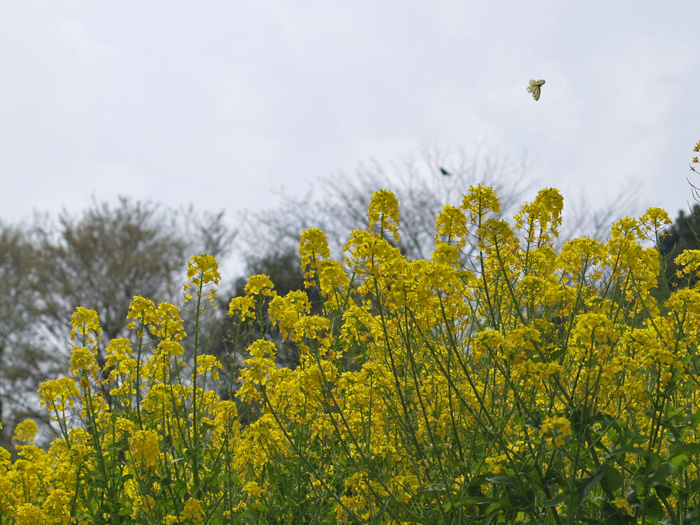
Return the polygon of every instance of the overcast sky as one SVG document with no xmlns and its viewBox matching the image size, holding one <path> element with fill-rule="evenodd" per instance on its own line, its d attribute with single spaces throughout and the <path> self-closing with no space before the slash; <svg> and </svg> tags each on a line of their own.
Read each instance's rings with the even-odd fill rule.
<svg viewBox="0 0 700 525">
<path fill-rule="evenodd" d="M 274 188 L 306 190 L 317 179 L 340 172 L 352 177 L 353 169 L 371 158 L 390 163 L 431 143 L 448 150 L 471 150 L 477 145 L 516 160 L 525 155 L 534 163 L 529 174 L 539 187 L 558 186 L 569 200 L 584 191 L 593 201 L 612 195 L 631 177 L 639 184 L 642 204 L 665 207 L 673 216 L 693 198 L 687 181 L 693 146 L 700 138 L 700 2 L 693 0 L 661 3 L 657 1 L 387 1 L 317 2 L 303 1 L 88 1 L 6 1 L 0 5 L 0 221 L 11 222 L 31 218 L 32 211 L 82 210 L 92 199 L 114 201 L 119 193 L 176 207 L 192 202 L 199 211 L 228 209 L 232 220 L 237 210 L 274 205 Z M 547 80 L 538 103 L 525 91 L 529 79 Z"/>
</svg>

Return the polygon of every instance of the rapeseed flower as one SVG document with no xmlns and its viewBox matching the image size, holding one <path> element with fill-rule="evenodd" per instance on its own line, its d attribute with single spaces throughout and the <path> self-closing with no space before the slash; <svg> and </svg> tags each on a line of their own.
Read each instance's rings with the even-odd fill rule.
<svg viewBox="0 0 700 525">
<path fill-rule="evenodd" d="M 194 498 L 189 498 L 185 504 L 182 515 L 182 519 L 189 523 L 193 525 L 202 525 L 204 516 L 202 505 L 198 499 Z"/>
<path fill-rule="evenodd" d="M 561 223 L 562 198 L 556 190 L 544 190 L 510 222 L 501 216 L 497 197 L 490 188 L 473 187 L 459 208 L 445 207 L 435 221 L 436 248 L 429 260 L 407 261 L 396 245 L 400 224 L 395 196 L 385 190 L 374 195 L 368 214 L 370 227 L 352 232 L 343 262 L 331 260 L 324 233 L 313 229 L 301 235 L 300 254 L 308 282 L 320 286 L 324 313 L 312 315 L 308 293 L 299 290 L 278 297 L 268 276 L 251 276 L 242 296 L 231 300 L 228 313 L 238 321 L 257 320 L 252 339 L 241 338 L 248 356 L 217 377 L 227 361 L 201 352 L 201 311 L 135 297 L 129 309 L 129 336 L 106 343 L 102 370 L 99 321 L 93 311 L 79 309 L 73 319 L 72 376 L 45 382 L 39 394 L 59 435 L 47 452 L 31 444 L 36 427 L 28 421 L 14 428 L 16 459 L 0 448 L 0 520 L 8 516 L 10 523 L 87 523 L 114 518 L 113 509 L 130 509 L 133 522 L 182 523 L 269 521 L 301 522 L 308 516 L 336 517 L 338 522 L 468 522 L 481 520 L 488 513 L 501 522 L 603 522 L 614 514 L 644 515 L 638 502 L 647 502 L 657 521 L 676 513 L 679 522 L 693 520 L 686 510 L 696 507 L 690 488 L 699 477 L 693 445 L 700 437 L 692 420 L 700 408 L 695 386 L 700 369 L 697 352 L 700 335 L 700 293 L 697 287 L 677 289 L 663 305 L 657 298 L 658 252 L 641 244 L 658 237 L 667 217 L 658 209 L 617 222 L 607 243 L 577 238 L 556 251 L 554 243 Z M 195 256 L 188 269 L 189 285 L 201 292 L 218 284 L 218 266 L 207 256 Z M 698 273 L 700 255 L 689 251 L 677 260 L 682 275 Z M 195 332 L 187 336 L 181 310 L 192 314 Z M 641 479 L 654 479 L 663 490 L 646 490 Z M 277 354 L 293 356 L 294 366 L 281 366 Z M 565 499 L 584 482 L 587 492 Z"/>
<path fill-rule="evenodd" d="M 369 231 L 372 231 L 376 226 L 382 232 L 386 231 L 392 233 L 395 241 L 399 241 L 398 227 L 400 226 L 398 201 L 393 193 L 387 190 L 380 190 L 373 194 L 369 206 L 368 216 L 369 222 Z"/>
<path fill-rule="evenodd" d="M 129 439 L 129 448 L 131 456 L 136 463 L 146 469 L 154 469 L 157 465 L 160 452 L 159 445 L 159 438 L 157 433 L 152 430 L 137 430 Z"/>
<path fill-rule="evenodd" d="M 198 297 L 201 297 L 203 289 L 208 285 L 218 286 L 220 279 L 220 274 L 218 268 L 218 263 L 213 256 L 207 254 L 193 255 L 188 263 L 187 276 L 188 281 L 184 286 L 185 295 L 186 302 L 192 297 L 188 290 L 193 287 Z M 215 290 L 212 286 L 208 292 L 207 297 L 212 306 L 216 306 L 215 301 L 217 295 Z"/>
<path fill-rule="evenodd" d="M 27 419 L 15 427 L 14 435 L 12 439 L 20 445 L 22 446 L 33 445 L 38 428 L 36 424 L 33 420 Z"/>
</svg>

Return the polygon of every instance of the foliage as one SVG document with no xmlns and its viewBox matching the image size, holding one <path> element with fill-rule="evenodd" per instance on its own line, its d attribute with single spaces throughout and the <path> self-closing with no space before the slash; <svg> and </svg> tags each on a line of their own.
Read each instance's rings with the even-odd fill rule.
<svg viewBox="0 0 700 525">
<path fill-rule="evenodd" d="M 695 204 L 690 211 L 690 215 L 685 215 L 684 211 L 680 210 L 679 215 L 669 229 L 664 232 L 659 248 L 664 263 L 661 284 L 667 285 L 670 290 L 680 287 L 692 285 L 696 282 L 696 275 L 678 275 L 678 268 L 674 261 L 678 255 L 689 249 L 700 249 L 700 204 Z M 696 202 L 700 200 L 700 195 L 697 187 L 690 182 Z M 690 169 L 697 173 L 695 165 L 699 163 L 697 155 L 692 159 Z M 700 140 L 695 146 L 693 150 L 696 154 L 700 151 Z"/>
<path fill-rule="evenodd" d="M 31 444 L 35 429 L 29 420 L 14 431 L 19 460 L 0 455 L 0 516 L 12 523 L 232 523 L 696 523 L 700 484 L 698 469 L 700 291 L 696 285 L 673 292 L 662 311 L 654 293 L 661 264 L 658 250 L 642 246 L 642 241 L 659 241 L 660 230 L 670 222 L 664 211 L 652 208 L 639 219 L 625 218 L 614 225 L 607 243 L 585 238 L 570 240 L 558 253 L 553 249 L 561 223 L 562 198 L 556 189 L 543 190 L 514 216 L 514 227 L 499 217 L 500 203 L 491 188 L 472 187 L 459 206 L 445 206 L 436 219 L 436 248 L 430 259 L 407 260 L 398 248 L 400 221 L 395 195 L 385 190 L 375 193 L 369 207 L 369 228 L 351 232 L 343 264 L 332 259 L 324 232 L 313 228 L 303 234 L 299 253 L 307 286 L 319 287 L 324 313 L 313 316 L 307 294 L 298 290 L 278 295 L 266 275 L 251 276 L 242 295 L 231 300 L 228 313 L 237 320 L 258 319 L 261 336 L 249 345 L 234 400 L 221 400 L 213 391 L 222 364 L 202 351 L 199 316 L 219 281 L 215 259 L 196 255 L 190 263 L 184 309 L 135 297 L 128 312 L 135 343 L 119 338 L 103 343 L 96 313 L 80 308 L 74 313 L 71 375 L 45 383 L 39 392 L 61 434 L 46 453 Z M 299 353 L 299 366 L 292 370 L 274 363 L 280 348 L 263 333 L 268 320 Z M 684 275 L 698 273 L 700 252 L 686 251 L 675 260 Z M 189 361 L 181 311 L 194 318 Z M 105 384 L 118 402 L 111 410 L 101 392 Z M 107 361 L 102 371 L 94 358 L 103 345 Z M 247 424 L 240 423 L 239 406 L 254 413 Z"/>
<path fill-rule="evenodd" d="M 221 214 L 211 217 L 192 232 L 188 232 L 178 222 L 179 214 L 172 210 L 162 210 L 156 205 L 149 202 L 134 202 L 122 196 L 117 207 L 110 207 L 108 203 L 95 204 L 79 217 L 73 217 L 64 212 L 59 218 L 58 226 L 36 226 L 36 232 L 39 242 L 42 259 L 48 263 L 40 268 L 46 287 L 41 291 L 45 306 L 43 312 L 44 322 L 55 333 L 66 337 L 65 326 L 72 312 L 80 305 L 99 311 L 102 327 L 109 339 L 123 336 L 125 324 L 124 316 L 133 297 L 140 294 L 159 300 L 173 300 L 176 296 L 178 276 L 186 265 L 188 253 L 205 247 L 219 250 L 211 255 L 223 255 L 222 241 L 230 242 L 232 234 L 222 230 Z M 190 209 L 186 226 L 198 220 Z"/>
<path fill-rule="evenodd" d="M 36 292 L 39 278 L 35 270 L 39 257 L 31 243 L 27 231 L 21 228 L 0 224 L 0 422 L 4 420 L 11 434 L 0 433 L 0 446 L 9 447 L 12 429 L 26 417 L 44 418 L 44 411 L 39 411 L 31 402 L 32 396 L 26 393 L 35 393 L 42 381 L 48 378 L 47 374 L 58 373 L 56 359 L 41 342 L 34 322 L 39 298 Z"/>
<path fill-rule="evenodd" d="M 687 216 L 681 209 L 679 215 L 670 227 L 664 232 L 659 245 L 659 250 L 665 262 L 663 270 L 664 274 L 661 283 L 667 283 L 671 289 L 694 284 L 697 280 L 695 275 L 686 275 L 682 277 L 677 274 L 678 270 L 675 260 L 683 252 L 690 249 L 695 250 L 700 249 L 700 243 L 698 237 L 700 233 L 700 204 L 696 204 Z"/>
</svg>

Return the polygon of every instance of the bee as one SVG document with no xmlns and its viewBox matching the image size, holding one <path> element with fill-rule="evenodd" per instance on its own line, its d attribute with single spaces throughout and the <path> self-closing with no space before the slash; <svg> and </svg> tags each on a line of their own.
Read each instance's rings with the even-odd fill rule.
<svg viewBox="0 0 700 525">
<path fill-rule="evenodd" d="M 529 85 L 526 90 L 531 93 L 535 101 L 539 100 L 541 92 L 541 86 L 545 84 L 545 80 L 530 80 Z"/>
</svg>

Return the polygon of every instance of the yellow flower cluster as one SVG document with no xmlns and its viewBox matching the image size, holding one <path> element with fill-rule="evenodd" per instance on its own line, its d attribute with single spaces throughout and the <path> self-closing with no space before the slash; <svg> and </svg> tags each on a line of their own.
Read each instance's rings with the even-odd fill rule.
<svg viewBox="0 0 700 525">
<path fill-rule="evenodd" d="M 429 260 L 407 261 L 397 246 L 400 225 L 397 199 L 385 189 L 372 196 L 366 229 L 352 232 L 342 262 L 332 261 L 324 233 L 314 229 L 301 235 L 300 256 L 308 286 L 319 286 L 325 314 L 314 315 L 307 293 L 301 289 L 279 296 L 267 275 L 250 276 L 243 295 L 230 301 L 228 314 L 239 325 L 255 323 L 257 338 L 247 342 L 240 372 L 224 370 L 231 383 L 221 384 L 225 360 L 202 353 L 197 332 L 188 340 L 180 308 L 135 296 L 128 313 L 131 335 L 100 346 L 100 323 L 93 311 L 79 309 L 73 319 L 73 346 L 69 376 L 45 382 L 38 391 L 59 435 L 46 452 L 32 445 L 37 426 L 28 421 L 14 428 L 15 456 L 0 449 L 0 523 L 239 523 L 463 523 L 492 521 L 506 523 L 624 523 L 650 515 L 649 522 L 690 523 L 699 504 L 700 392 L 700 285 L 675 291 L 662 305 L 658 290 L 659 254 L 647 245 L 669 221 L 664 211 L 652 207 L 641 219 L 625 218 L 614 225 L 608 242 L 576 238 L 555 251 L 563 202 L 558 190 L 545 189 L 510 222 L 501 217 L 499 200 L 491 188 L 473 187 L 458 206 L 446 206 L 435 220 L 436 249 Z M 186 289 L 214 299 L 219 278 L 216 260 L 203 254 L 191 258 Z M 682 274 L 698 273 L 700 256 L 691 250 L 676 259 Z M 294 355 L 294 366 L 280 366 L 277 354 Z"/>
<path fill-rule="evenodd" d="M 187 291 L 193 288 L 200 299 L 203 293 L 204 288 L 208 285 L 218 286 L 220 279 L 220 274 L 218 268 L 218 263 L 213 256 L 206 254 L 192 256 L 188 264 L 187 275 L 188 280 L 184 288 L 186 295 L 186 300 L 190 300 L 191 294 Z M 215 306 L 216 292 L 213 287 L 209 289 L 208 299 L 214 307 Z"/>
<path fill-rule="evenodd" d="M 540 434 L 544 436 L 548 434 L 554 434 L 554 439 L 547 437 L 546 440 L 550 445 L 553 441 L 556 447 L 563 447 L 565 443 L 564 439 L 572 434 L 571 425 L 570 421 L 566 417 L 560 416 L 547 416 L 545 419 L 540 428 Z"/>
</svg>

